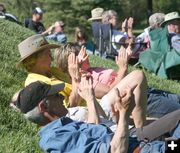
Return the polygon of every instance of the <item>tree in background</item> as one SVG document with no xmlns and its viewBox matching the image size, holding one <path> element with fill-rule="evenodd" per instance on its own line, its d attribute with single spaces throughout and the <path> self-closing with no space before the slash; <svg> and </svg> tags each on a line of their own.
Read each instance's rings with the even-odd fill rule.
<svg viewBox="0 0 180 153">
<path fill-rule="evenodd" d="M 33 10 L 37 6 L 41 7 L 45 12 L 43 21 L 46 27 L 50 26 L 53 23 L 58 20 L 63 20 L 66 25 L 65 32 L 71 33 L 74 32 L 74 27 L 81 25 L 87 27 L 88 31 L 90 30 L 90 25 L 87 19 L 91 17 L 91 10 L 96 7 L 101 7 L 106 10 L 113 9 L 118 13 L 119 21 L 122 21 L 124 18 L 132 16 L 135 18 L 135 28 L 143 28 L 147 26 L 147 18 L 148 14 L 147 9 L 148 0 L 0 0 L 0 1 L 5 3 L 8 10 L 14 14 L 22 21 L 27 17 L 31 17 L 32 8 Z M 153 8 L 154 12 L 162 12 L 167 13 L 173 11 L 177 11 L 180 6 L 180 0 L 152 0 L 153 4 Z M 120 23 L 119 26 L 120 28 Z"/>
</svg>

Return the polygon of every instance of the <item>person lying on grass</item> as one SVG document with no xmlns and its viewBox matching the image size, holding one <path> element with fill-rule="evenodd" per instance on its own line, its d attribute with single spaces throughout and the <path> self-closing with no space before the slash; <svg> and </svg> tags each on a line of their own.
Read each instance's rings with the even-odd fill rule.
<svg viewBox="0 0 180 153">
<path fill-rule="evenodd" d="M 110 71 L 113 72 L 113 70 L 111 70 L 103 68 L 93 68 L 89 67 L 89 65 L 88 58 L 86 53 L 86 49 L 83 47 L 80 52 L 78 50 L 74 44 L 70 43 L 61 47 L 56 50 L 56 57 L 58 65 L 61 71 L 66 72 L 70 75 L 72 80 L 72 84 L 77 84 L 73 86 L 79 88 L 80 86 L 80 77 L 81 73 L 91 75 L 93 79 L 93 90 L 94 88 L 96 98 L 103 98 L 100 100 L 100 104 L 105 111 L 107 116 L 112 119 L 111 102 L 113 101 L 113 97 L 111 96 L 110 95 L 113 88 L 119 88 L 121 91 L 124 87 L 128 86 L 132 89 L 135 99 L 136 106 L 135 107 L 132 114 L 135 121 L 135 125 L 136 127 L 141 126 L 143 126 L 146 116 L 147 98 L 147 94 L 146 92 L 147 88 L 147 84 L 146 79 L 143 72 L 139 70 L 136 70 L 127 75 L 126 76 L 127 66 L 127 62 L 124 62 L 128 59 L 128 56 L 123 48 L 122 52 L 123 53 L 118 56 L 117 61 L 124 64 L 118 64 L 120 65 L 124 65 L 125 68 L 122 70 L 120 69 L 116 77 L 112 75 L 111 75 Z M 100 79 L 100 75 L 103 77 L 101 78 L 105 80 L 110 83 L 110 79 L 114 79 L 114 84 L 110 87 L 104 83 L 101 83 Z M 101 96 L 97 96 L 98 93 L 101 93 Z M 79 104 L 74 104 L 75 107 Z M 98 80 L 98 76 L 99 74 L 99 78 Z M 121 60 L 122 59 L 123 63 Z"/>
<path fill-rule="evenodd" d="M 95 91 L 95 95 L 97 98 L 101 98 L 106 94 L 123 78 L 127 75 L 128 65 L 128 60 L 132 53 L 131 46 L 130 44 L 126 50 L 123 46 L 120 50 L 118 56 L 116 59 L 116 63 L 118 67 L 118 71 L 116 73 L 113 69 L 109 69 L 100 67 L 91 67 L 89 63 L 88 53 L 87 55 L 86 51 L 86 47 L 81 47 L 81 50 L 76 44 L 70 43 L 69 43 L 57 49 L 56 50 L 56 59 L 59 69 L 66 73 L 68 73 L 68 67 L 70 67 L 68 64 L 68 58 L 74 58 L 74 53 L 76 57 L 77 55 L 77 60 L 79 67 L 80 71 L 83 71 L 83 73 L 90 73 L 93 78 L 93 86 Z"/>
<path fill-rule="evenodd" d="M 116 57 L 116 62 L 119 68 L 118 71 L 111 69 L 99 67 L 90 67 L 88 56 L 84 47 L 80 49 L 75 46 L 77 45 L 70 43 L 56 49 L 56 53 L 55 58 L 58 66 L 60 70 L 71 75 L 71 74 L 74 69 L 80 69 L 76 74 L 73 80 L 72 76 L 72 81 L 78 88 L 78 77 L 80 72 L 86 72 L 93 77 L 93 86 L 95 93 L 96 98 L 100 98 L 104 95 L 101 101 L 105 101 L 103 103 L 99 102 L 109 117 L 111 116 L 111 107 L 108 101 L 111 99 L 104 96 L 107 92 L 117 84 L 129 84 L 132 88 L 134 83 L 135 84 L 141 80 L 142 76 L 140 73 L 143 73 L 140 71 L 134 71 L 127 75 L 128 67 L 128 60 L 131 55 L 132 50 L 130 44 L 127 49 L 123 48 L 122 47 L 117 58 Z M 180 108 L 180 95 L 157 89 L 150 87 L 146 89 L 141 88 L 141 90 L 148 90 L 147 97 L 147 111 L 147 116 L 155 118 L 159 118 L 163 116 L 168 113 L 172 112 Z M 134 93 L 135 97 L 141 97 L 137 95 L 143 91 Z M 127 77 L 126 81 L 122 80 L 122 83 L 121 80 L 123 77 Z M 135 98 L 136 103 L 139 104 L 138 99 L 140 98 Z M 72 71 L 71 71 L 69 70 L 73 69 Z M 73 104 L 76 105 L 78 104 Z"/>
<path fill-rule="evenodd" d="M 160 136 L 167 132 L 173 130 L 172 137 L 179 138 L 180 136 L 178 132 L 180 130 L 180 126 L 178 122 L 180 118 L 180 110 L 172 113 L 167 116 L 144 127 L 136 129 L 140 134 L 136 137 L 129 137 L 129 133 L 128 126 L 129 116 L 131 113 L 135 104 L 134 99 L 133 93 L 130 87 L 126 86 L 127 87 L 120 91 L 117 87 L 111 93 L 114 100 L 112 104 L 113 109 L 114 113 L 118 115 L 118 123 L 116 131 L 112 132 L 105 124 L 101 124 L 101 121 L 99 117 L 101 115 L 99 111 L 92 84 L 92 78 L 85 75 L 81 79 L 81 83 L 82 85 L 81 90 L 78 90 L 80 96 L 85 99 L 87 103 L 88 112 L 87 123 L 83 122 L 75 121 L 65 116 L 68 112 L 66 108 L 63 105 L 63 96 L 58 94 L 59 91 L 63 89 L 64 84 L 53 85 L 49 85 L 39 82 L 35 82 L 22 89 L 19 94 L 16 103 L 19 108 L 30 120 L 35 122 L 40 125 L 43 126 L 39 133 L 40 137 L 40 141 L 39 144 L 43 151 L 52 153 L 59 152 L 82 152 L 87 153 L 91 152 L 116 153 L 122 152 L 122 153 L 138 151 L 145 152 L 153 152 L 151 151 L 164 152 L 165 150 L 165 143 L 162 141 L 156 141 L 155 139 Z M 166 123 L 162 133 L 162 127 L 158 126 L 158 124 Z M 147 142 L 147 138 L 152 141 Z M 153 131 L 152 126 L 156 127 Z M 157 135 L 153 135 L 154 132 Z M 159 130 L 161 131 L 159 135 Z M 146 139 L 146 141 L 142 141 Z"/>
<path fill-rule="evenodd" d="M 58 48 L 59 46 L 60 45 L 53 44 L 49 44 L 45 38 L 45 37 L 39 34 L 37 34 L 27 38 L 17 45 L 21 56 L 21 58 L 18 64 L 19 67 L 24 68 L 27 72 L 28 73 L 27 77 L 25 81 L 25 86 L 26 86 L 33 82 L 37 81 L 41 81 L 52 85 L 61 83 L 65 82 L 65 87 L 63 91 L 61 91 L 61 94 L 65 96 L 64 103 L 67 108 L 69 103 L 70 105 L 73 100 L 73 104 L 76 100 L 76 95 L 74 90 L 76 90 L 74 87 L 73 90 L 71 84 L 68 84 L 66 79 L 67 77 L 63 75 L 65 73 L 63 73 L 56 68 L 52 66 L 52 62 L 53 60 L 51 52 L 52 50 L 50 49 Z M 58 79 L 56 79 L 57 77 L 58 75 Z"/>
</svg>

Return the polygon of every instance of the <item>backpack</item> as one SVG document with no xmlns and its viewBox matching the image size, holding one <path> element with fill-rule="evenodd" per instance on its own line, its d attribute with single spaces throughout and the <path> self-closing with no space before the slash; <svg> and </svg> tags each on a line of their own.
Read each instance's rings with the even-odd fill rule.
<svg viewBox="0 0 180 153">
<path fill-rule="evenodd" d="M 24 23 L 24 25 L 27 29 L 29 25 L 31 21 L 31 19 L 30 18 L 25 18 Z"/>
</svg>

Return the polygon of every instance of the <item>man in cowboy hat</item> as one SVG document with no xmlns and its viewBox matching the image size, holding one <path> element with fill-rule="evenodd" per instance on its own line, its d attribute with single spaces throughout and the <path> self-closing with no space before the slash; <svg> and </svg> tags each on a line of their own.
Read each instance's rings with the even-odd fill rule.
<svg viewBox="0 0 180 153">
<path fill-rule="evenodd" d="M 63 80 L 67 80 L 65 75 L 58 69 L 54 68 L 51 67 L 52 58 L 51 53 L 51 49 L 60 47 L 58 46 L 60 45 L 50 44 L 49 44 L 43 36 L 39 34 L 30 37 L 21 42 L 18 46 L 21 57 L 19 64 L 19 66 L 24 68 L 28 71 L 28 75 L 25 82 L 25 86 L 29 85 L 31 83 L 36 81 L 40 81 L 51 85 L 56 84 L 62 83 L 64 81 L 61 81 L 54 78 L 62 78 Z M 76 89 L 72 90 L 72 85 L 67 83 L 65 83 L 65 87 L 63 91 L 59 92 L 65 97 L 65 106 L 71 105 L 71 103 L 75 103 L 76 101 L 75 96 L 76 98 Z"/>
</svg>

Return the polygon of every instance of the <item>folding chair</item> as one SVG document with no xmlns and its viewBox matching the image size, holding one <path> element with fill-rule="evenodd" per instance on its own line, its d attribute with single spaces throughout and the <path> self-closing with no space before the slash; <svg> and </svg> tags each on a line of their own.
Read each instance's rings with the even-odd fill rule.
<svg viewBox="0 0 180 153">
<path fill-rule="evenodd" d="M 95 46 L 96 51 L 99 52 L 100 56 L 103 57 L 113 59 L 115 59 L 115 55 L 116 57 L 118 53 L 117 52 L 112 46 L 112 28 L 111 24 L 108 23 L 104 24 L 103 24 L 99 22 L 93 22 L 92 24 L 92 28 L 94 40 Z"/>
</svg>

